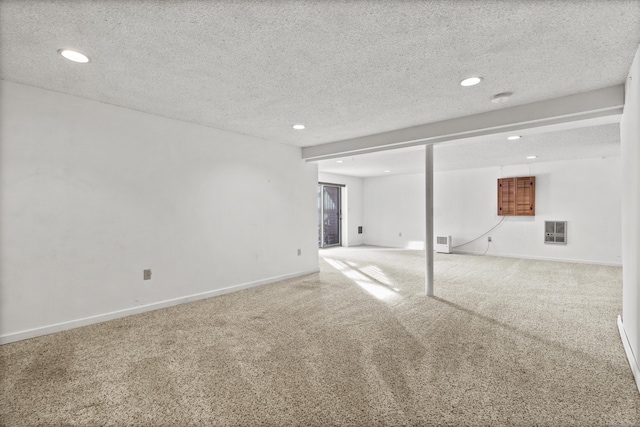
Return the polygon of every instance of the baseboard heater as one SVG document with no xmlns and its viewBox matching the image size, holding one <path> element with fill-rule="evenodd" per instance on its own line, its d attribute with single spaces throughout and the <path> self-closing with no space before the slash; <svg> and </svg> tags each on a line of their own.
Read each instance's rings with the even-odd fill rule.
<svg viewBox="0 0 640 427">
<path fill-rule="evenodd" d="M 451 236 L 436 236 L 436 240 L 435 251 L 439 253 L 451 253 Z"/>
</svg>

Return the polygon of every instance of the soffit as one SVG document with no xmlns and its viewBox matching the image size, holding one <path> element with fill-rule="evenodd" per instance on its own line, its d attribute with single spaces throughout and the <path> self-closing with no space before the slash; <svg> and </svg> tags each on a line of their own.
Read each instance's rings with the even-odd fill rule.
<svg viewBox="0 0 640 427">
<path fill-rule="evenodd" d="M 521 139 L 513 141 L 507 140 L 505 135 L 488 137 L 481 141 L 440 143 L 434 146 L 434 171 L 442 171 L 528 164 L 533 165 L 540 162 L 610 157 L 621 156 L 619 123 L 610 124 L 538 134 L 524 134 Z M 424 147 L 411 147 L 404 149 L 392 150 L 318 161 L 319 170 L 323 172 L 361 177 L 365 177 L 425 172 Z M 525 158 L 531 155 L 537 155 L 537 159 L 529 160 Z"/>
</svg>

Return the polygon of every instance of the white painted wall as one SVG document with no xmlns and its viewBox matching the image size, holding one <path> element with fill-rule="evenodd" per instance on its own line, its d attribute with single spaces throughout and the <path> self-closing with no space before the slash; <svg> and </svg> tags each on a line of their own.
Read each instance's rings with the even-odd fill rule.
<svg viewBox="0 0 640 427">
<path fill-rule="evenodd" d="M 364 238 L 364 232 L 367 232 L 363 228 L 363 234 L 358 234 L 358 226 L 363 226 L 363 178 L 319 172 L 318 177 L 318 182 L 346 185 L 342 190 L 343 219 L 342 226 L 342 246 L 355 246 L 362 245 Z"/>
<path fill-rule="evenodd" d="M 33 329 L 31 336 L 57 329 L 50 326 L 99 316 L 86 322 L 128 314 L 165 301 L 259 283 L 317 270 L 316 199 L 317 166 L 302 161 L 299 148 L 150 115 L 118 107 L 3 81 L 1 94 L 0 229 L 0 335 L 5 337 Z M 152 281 L 142 281 L 144 268 L 152 268 Z"/>
<path fill-rule="evenodd" d="M 364 222 L 365 236 L 364 243 L 370 245 L 420 249 L 424 249 L 425 227 L 425 181 L 424 174 L 409 174 L 367 178 L 364 179 Z"/>
<path fill-rule="evenodd" d="M 502 168 L 488 168 L 434 173 L 434 229 L 436 235 L 451 235 L 454 246 L 471 241 L 496 225 L 502 218 L 497 215 L 497 179 L 501 177 L 535 175 L 536 179 L 536 217 L 507 217 L 503 223 L 490 233 L 493 240 L 487 254 L 496 255 L 621 265 L 621 158 L 615 158 L 539 163 Z M 365 226 L 369 232 L 365 237 L 365 244 L 407 248 L 411 242 L 424 241 L 424 174 L 412 174 L 377 178 L 365 179 Z M 544 220 L 568 221 L 568 245 L 544 245 Z M 476 242 L 453 250 L 462 253 L 484 253 L 488 246 L 487 238 L 483 237 Z M 397 235 L 403 231 L 402 239 Z"/>
<path fill-rule="evenodd" d="M 624 179 L 623 183 L 622 212 L 623 280 L 623 305 L 621 333 L 630 363 L 640 389 L 640 324 L 640 170 L 640 48 L 633 62 L 626 85 L 624 113 L 621 121 L 622 165 Z"/>
</svg>

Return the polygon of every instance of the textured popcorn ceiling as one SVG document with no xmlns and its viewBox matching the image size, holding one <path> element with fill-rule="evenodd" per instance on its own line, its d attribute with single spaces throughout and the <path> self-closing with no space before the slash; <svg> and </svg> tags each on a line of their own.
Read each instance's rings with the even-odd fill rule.
<svg viewBox="0 0 640 427">
<path fill-rule="evenodd" d="M 0 1 L 0 78 L 180 120 L 300 146 L 308 146 L 362 136 L 549 99 L 623 83 L 640 40 L 640 0 L 559 1 L 388 1 L 54 1 Z M 80 65 L 64 60 L 55 52 L 62 47 L 75 48 L 90 55 L 91 63 Z M 496 105 L 488 100 L 494 94 L 506 91 L 515 93 L 508 104 Z M 460 87 L 459 80 L 472 75 L 484 76 L 483 84 L 469 88 Z M 293 123 L 305 123 L 307 130 L 293 131 Z"/>
</svg>

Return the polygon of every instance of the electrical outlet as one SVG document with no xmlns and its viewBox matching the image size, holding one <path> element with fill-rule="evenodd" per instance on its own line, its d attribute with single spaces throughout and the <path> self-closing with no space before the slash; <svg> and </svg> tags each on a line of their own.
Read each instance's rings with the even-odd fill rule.
<svg viewBox="0 0 640 427">
<path fill-rule="evenodd" d="M 298 249 L 297 251 L 297 255 L 300 256 L 301 256 L 301 249 Z"/>
<path fill-rule="evenodd" d="M 143 271 L 143 279 L 146 280 L 150 280 L 151 278 L 151 269 L 146 269 L 144 270 Z"/>
<path fill-rule="evenodd" d="M 489 236 L 488 238 L 488 242 L 492 242 L 492 237 Z"/>
</svg>

